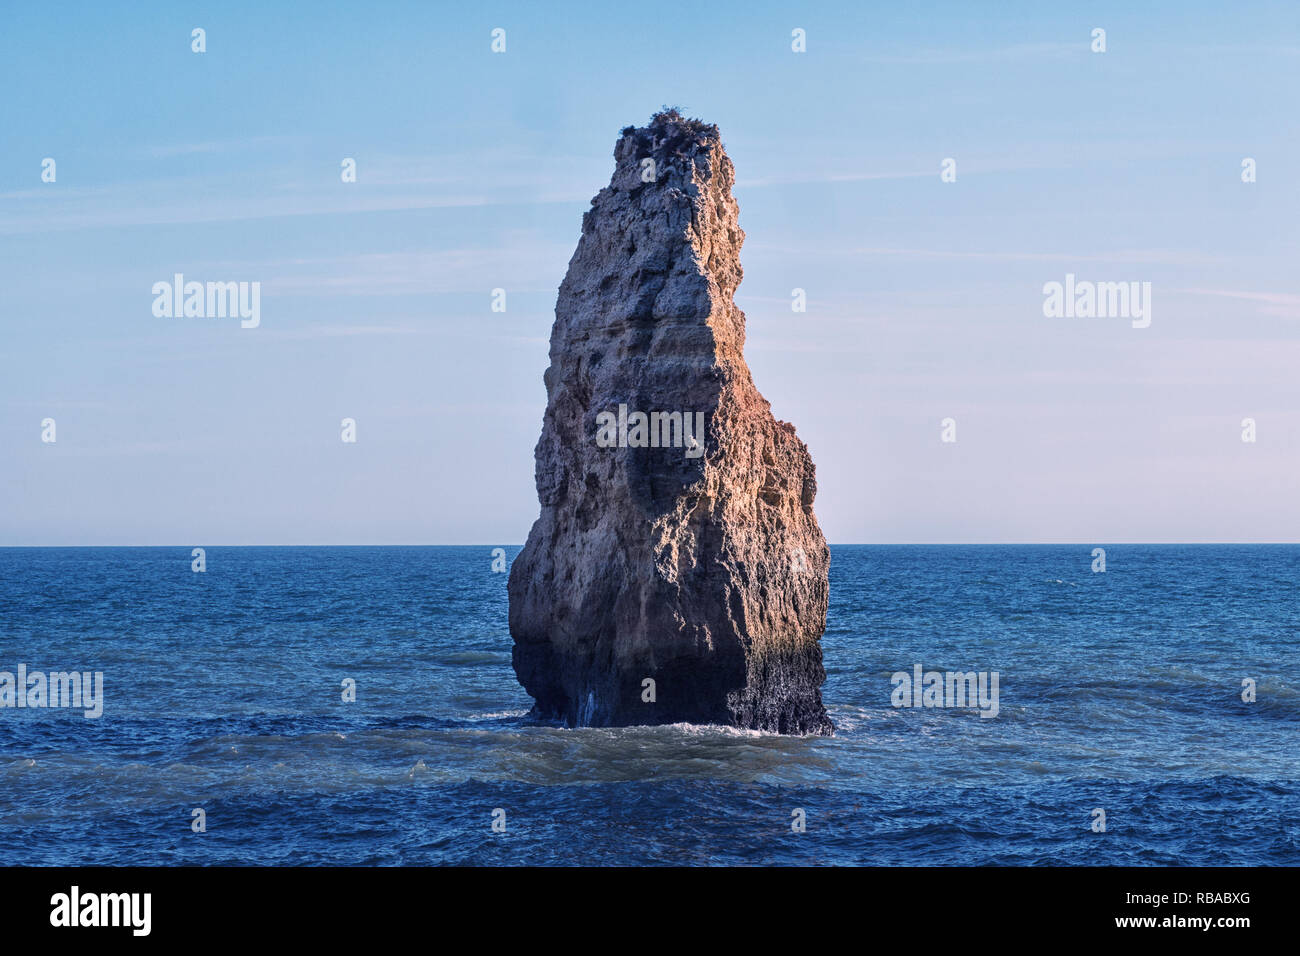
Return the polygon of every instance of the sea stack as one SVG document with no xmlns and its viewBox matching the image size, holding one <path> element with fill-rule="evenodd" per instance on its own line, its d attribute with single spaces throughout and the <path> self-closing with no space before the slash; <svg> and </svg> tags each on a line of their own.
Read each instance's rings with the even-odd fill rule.
<svg viewBox="0 0 1300 956">
<path fill-rule="evenodd" d="M 665 109 L 644 128 L 626 127 L 615 145 L 615 174 L 583 216 L 581 237 L 559 291 L 545 380 L 548 401 L 535 456 L 540 515 L 511 568 L 508 587 L 514 670 L 535 703 L 533 715 L 574 726 L 709 723 L 791 734 L 825 734 L 833 731 L 819 692 L 825 678 L 820 643 L 827 615 L 829 551 L 814 514 L 815 468 L 793 425 L 775 420 L 744 360 L 745 317 L 732 300 L 742 276 L 734 170 L 715 127 Z"/>
</svg>

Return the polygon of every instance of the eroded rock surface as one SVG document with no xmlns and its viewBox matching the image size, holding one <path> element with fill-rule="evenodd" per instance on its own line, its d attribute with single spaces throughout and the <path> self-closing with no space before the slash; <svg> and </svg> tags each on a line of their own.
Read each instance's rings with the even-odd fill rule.
<svg viewBox="0 0 1300 956">
<path fill-rule="evenodd" d="M 682 722 L 714 723 L 795 734 L 832 732 L 819 692 L 825 676 L 819 642 L 827 612 L 829 551 L 812 510 L 816 487 L 814 464 L 791 424 L 775 421 L 743 358 L 745 317 L 732 301 L 742 276 L 733 169 L 716 128 L 665 110 L 645 128 L 625 128 L 615 147 L 616 170 L 583 217 L 582 235 L 559 292 L 545 380 L 548 400 L 535 458 L 541 513 L 509 572 L 509 617 L 515 674 L 534 700 L 536 716 L 595 726 Z"/>
</svg>

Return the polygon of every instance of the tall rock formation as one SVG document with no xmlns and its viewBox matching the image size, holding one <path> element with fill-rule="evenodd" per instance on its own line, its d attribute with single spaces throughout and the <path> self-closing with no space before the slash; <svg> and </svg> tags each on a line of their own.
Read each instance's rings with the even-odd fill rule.
<svg viewBox="0 0 1300 956">
<path fill-rule="evenodd" d="M 535 702 L 534 715 L 594 726 L 687 722 L 723 724 L 793 734 L 833 732 L 819 693 L 825 677 L 819 641 L 827 614 L 829 551 L 812 510 L 816 488 L 814 464 L 791 424 L 775 421 L 743 358 L 745 316 L 732 302 L 742 276 L 733 169 L 716 128 L 665 110 L 645 128 L 626 128 L 615 146 L 615 174 L 584 215 L 581 238 L 559 291 L 545 382 L 548 400 L 535 458 L 541 512 L 509 574 L 509 617 L 515 674 Z"/>
</svg>

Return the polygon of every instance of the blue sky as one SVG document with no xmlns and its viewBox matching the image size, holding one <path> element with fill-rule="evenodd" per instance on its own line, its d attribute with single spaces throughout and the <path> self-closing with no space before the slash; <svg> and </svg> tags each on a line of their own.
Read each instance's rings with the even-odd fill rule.
<svg viewBox="0 0 1300 956">
<path fill-rule="evenodd" d="M 208 4 L 14 6 L 0 35 L 0 271 L 6 295 L 0 353 L 0 544 L 521 543 L 537 513 L 532 456 L 546 399 L 542 382 L 555 297 L 591 197 L 608 181 L 617 131 L 669 103 L 718 125 L 737 169 L 745 277 L 736 300 L 748 317 L 747 360 L 777 416 L 794 423 L 819 468 L 818 516 L 831 542 L 1300 541 L 1295 475 L 1300 471 L 1300 136 L 1300 4 L 867 4 L 445 5 L 381 4 Z M 226 320 L 155 318 L 150 287 L 180 271 L 189 279 L 262 283 L 261 327 Z M 1082 279 L 1152 283 L 1152 321 L 1044 318 L 1042 286 L 1069 273 Z M 340 442 L 341 418 L 357 420 L 358 442 Z M 357 159 L 358 183 L 339 181 L 344 157 Z M 957 443 L 940 442 L 940 420 L 957 420 Z M 190 52 L 192 28 L 206 29 L 207 53 Z M 1090 52 L 1092 28 L 1107 30 L 1107 52 Z M 1242 158 L 1257 160 L 1258 182 L 1241 182 Z M 492 28 L 506 29 L 506 53 L 490 52 Z M 793 287 L 807 290 L 807 313 L 790 310 Z M 57 443 L 40 441 L 43 418 L 57 420 Z M 1258 442 L 1240 441 L 1244 417 L 1257 420 Z M 793 28 L 807 31 L 807 53 L 790 51 Z M 43 158 L 57 160 L 57 182 L 41 182 Z M 957 160 L 957 182 L 940 181 L 944 158 Z M 507 312 L 489 310 L 496 287 L 507 289 Z"/>
</svg>

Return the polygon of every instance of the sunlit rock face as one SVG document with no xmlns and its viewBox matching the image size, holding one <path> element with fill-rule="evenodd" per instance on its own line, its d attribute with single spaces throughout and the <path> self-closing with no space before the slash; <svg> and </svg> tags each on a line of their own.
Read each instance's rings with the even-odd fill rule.
<svg viewBox="0 0 1300 956">
<path fill-rule="evenodd" d="M 712 723 L 795 734 L 832 732 L 819 690 L 825 678 L 820 643 L 827 617 L 829 552 L 813 511 L 815 467 L 792 425 L 774 419 L 743 358 L 745 317 L 732 301 L 742 276 L 733 169 L 716 128 L 665 110 L 643 128 L 626 128 L 615 146 L 615 173 L 584 215 L 581 238 L 559 291 L 545 382 L 548 400 L 535 457 L 540 514 L 510 571 L 509 598 L 514 670 L 535 703 L 535 716 L 588 726 L 673 723 Z"/>
</svg>

